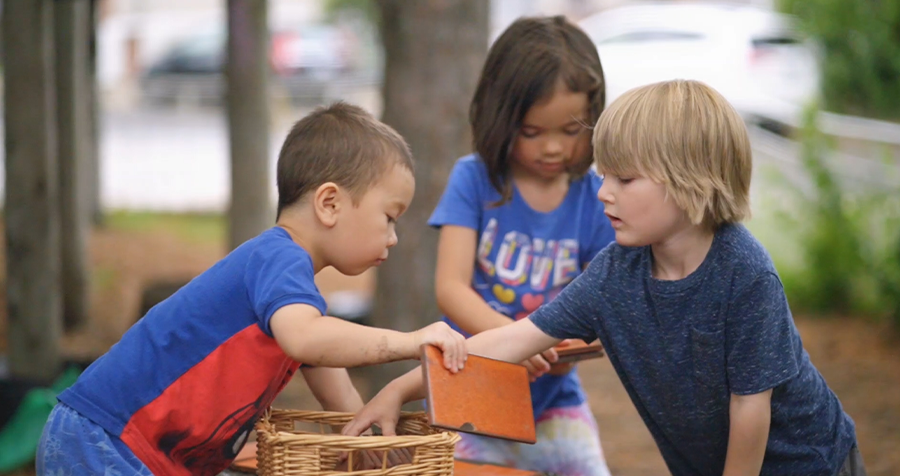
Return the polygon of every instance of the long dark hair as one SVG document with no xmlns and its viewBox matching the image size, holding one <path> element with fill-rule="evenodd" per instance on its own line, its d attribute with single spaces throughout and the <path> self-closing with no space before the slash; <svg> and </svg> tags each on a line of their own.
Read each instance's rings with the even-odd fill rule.
<svg viewBox="0 0 900 476">
<path fill-rule="evenodd" d="M 589 105 L 589 124 L 593 126 L 605 106 L 605 81 L 599 55 L 592 41 L 581 29 L 561 16 L 549 17 L 521 18 L 510 25 L 493 44 L 488 53 L 470 108 L 469 116 L 473 134 L 474 148 L 486 164 L 491 184 L 501 195 L 500 206 L 511 198 L 511 186 L 509 182 L 509 155 L 524 116 L 533 105 L 551 95 L 559 79 L 573 92 L 587 93 Z M 574 178 L 587 172 L 591 163 L 590 157 L 581 164 L 576 164 L 570 171 Z"/>
</svg>

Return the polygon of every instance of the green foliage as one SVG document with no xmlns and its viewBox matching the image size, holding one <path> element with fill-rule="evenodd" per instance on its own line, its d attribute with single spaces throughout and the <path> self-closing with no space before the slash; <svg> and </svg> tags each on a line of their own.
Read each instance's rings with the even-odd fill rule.
<svg viewBox="0 0 900 476">
<path fill-rule="evenodd" d="M 890 119 L 900 119 L 900 0 L 779 0 L 781 10 L 798 16 L 805 31 L 820 40 L 822 48 L 822 91 L 826 108 L 841 113 Z"/>
<path fill-rule="evenodd" d="M 222 214 L 187 214 L 117 211 L 108 215 L 105 219 L 107 226 L 112 229 L 141 232 L 145 233 L 166 230 L 174 231 L 180 238 L 197 243 L 221 243 L 224 239 L 226 232 L 227 220 Z"/>
<path fill-rule="evenodd" d="M 377 6 L 374 0 L 325 0 L 324 9 L 327 20 L 331 22 L 335 21 L 342 15 L 347 14 L 360 17 L 368 21 L 369 23 L 374 25 L 378 23 L 379 16 Z"/>
<path fill-rule="evenodd" d="M 91 269 L 92 288 L 104 291 L 114 288 L 113 287 L 117 282 L 119 278 L 115 270 L 108 267 L 96 266 Z"/>
<path fill-rule="evenodd" d="M 826 314 L 857 314 L 878 317 L 891 317 L 900 328 L 900 188 L 894 186 L 892 190 L 868 188 L 851 192 L 838 181 L 839 175 L 828 166 L 825 157 L 830 148 L 828 141 L 815 127 L 816 108 L 809 108 L 804 119 L 802 165 L 811 184 L 811 194 L 796 187 L 787 187 L 791 197 L 777 214 L 781 232 L 791 234 L 798 246 L 799 259 L 788 260 L 775 257 L 789 298 L 795 308 Z M 891 168 L 886 166 L 883 172 L 891 174 Z M 900 184 L 900 177 L 889 183 Z"/>
</svg>

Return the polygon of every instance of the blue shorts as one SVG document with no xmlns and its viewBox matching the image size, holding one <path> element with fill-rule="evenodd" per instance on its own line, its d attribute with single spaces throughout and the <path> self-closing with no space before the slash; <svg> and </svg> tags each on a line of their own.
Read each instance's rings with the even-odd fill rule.
<svg viewBox="0 0 900 476">
<path fill-rule="evenodd" d="M 66 405 L 58 403 L 52 411 L 44 428 L 36 455 L 36 472 L 38 476 L 48 475 L 57 476 L 102 475 L 128 475 L 153 476 L 151 471 L 140 461 L 122 441 Z"/>
</svg>

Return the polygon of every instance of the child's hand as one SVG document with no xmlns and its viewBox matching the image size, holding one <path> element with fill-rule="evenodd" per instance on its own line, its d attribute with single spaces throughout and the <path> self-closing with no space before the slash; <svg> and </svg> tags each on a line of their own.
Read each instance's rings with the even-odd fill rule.
<svg viewBox="0 0 900 476">
<path fill-rule="evenodd" d="M 565 375 L 572 371 L 575 366 L 575 362 L 570 362 L 564 363 L 556 362 L 551 364 L 550 369 L 548 373 L 556 376 Z M 561 342 L 553 349 L 568 347 L 572 341 L 571 339 L 566 339 Z"/>
<path fill-rule="evenodd" d="M 530 358 L 521 364 L 528 369 L 530 382 L 534 382 L 539 377 L 552 370 L 550 365 L 558 360 L 558 356 L 555 350 L 552 348 Z"/>
<path fill-rule="evenodd" d="M 455 331 L 443 322 L 437 322 L 413 333 L 414 347 L 414 352 L 419 352 L 419 348 L 423 345 L 427 344 L 434 345 L 441 349 L 444 357 L 444 366 L 453 373 L 455 373 L 462 369 L 467 358 L 467 351 L 465 339 L 462 335 Z"/>
<path fill-rule="evenodd" d="M 552 364 L 550 370 L 547 374 L 558 376 L 565 375 L 571 372 L 574 368 L 576 364 L 575 362 L 569 362 L 561 363 L 557 362 L 557 363 Z"/>
<path fill-rule="evenodd" d="M 402 398 L 399 394 L 392 391 L 390 385 L 383 389 L 368 403 L 361 409 L 349 423 L 345 425 L 341 432 L 342 435 L 351 436 L 358 436 L 368 430 L 374 425 L 378 425 L 383 436 L 395 436 L 396 426 L 399 419 L 401 407 L 403 403 Z"/>
</svg>

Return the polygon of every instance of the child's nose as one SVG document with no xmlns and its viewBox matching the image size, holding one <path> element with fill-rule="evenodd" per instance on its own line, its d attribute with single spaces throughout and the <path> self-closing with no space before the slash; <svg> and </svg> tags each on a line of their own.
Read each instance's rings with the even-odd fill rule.
<svg viewBox="0 0 900 476">
<path fill-rule="evenodd" d="M 563 152 L 563 147 L 560 141 L 552 138 L 545 141 L 544 146 L 544 151 L 545 155 L 552 156 L 558 155 Z"/>
<path fill-rule="evenodd" d="M 398 237 L 395 230 L 391 230 L 387 245 L 389 248 L 395 246 L 398 242 Z"/>
<path fill-rule="evenodd" d="M 601 185 L 600 189 L 598 190 L 597 197 L 601 202 L 606 203 L 612 203 L 614 199 L 612 194 L 610 191 L 610 186 L 608 181 L 604 180 Z"/>
</svg>

